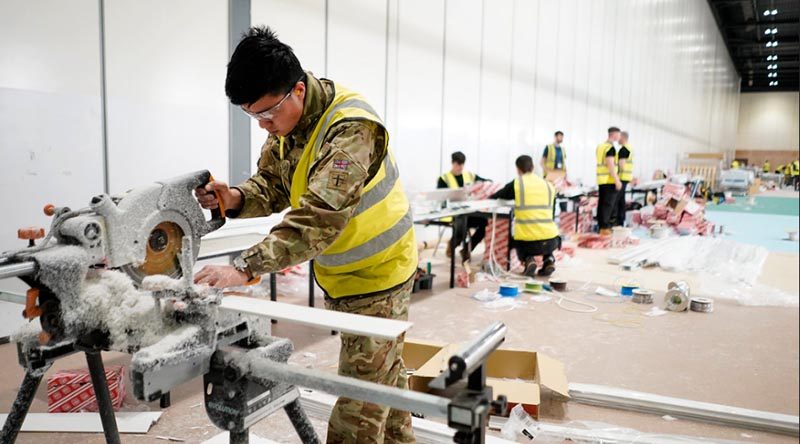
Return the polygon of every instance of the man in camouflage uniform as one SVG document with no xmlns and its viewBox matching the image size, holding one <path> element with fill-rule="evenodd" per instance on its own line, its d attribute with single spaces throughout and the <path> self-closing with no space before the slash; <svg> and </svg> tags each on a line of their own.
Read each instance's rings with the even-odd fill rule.
<svg viewBox="0 0 800 444">
<path fill-rule="evenodd" d="M 327 79 L 318 79 L 308 72 L 303 72 L 290 47 L 280 42 L 268 28 L 252 28 L 239 44 L 229 63 L 226 92 L 232 103 L 239 105 L 270 133 L 263 147 L 257 173 L 240 185 L 230 188 L 222 182 L 214 182 L 196 190 L 197 199 L 205 209 L 218 208 L 220 199 L 229 217 L 259 217 L 282 211 L 291 206 L 292 178 L 315 128 L 334 98 L 337 85 Z M 222 287 L 241 285 L 259 275 L 280 270 L 318 257 L 339 237 L 350 221 L 360 203 L 364 186 L 377 174 L 388 155 L 386 148 L 388 134 L 382 125 L 372 121 L 352 120 L 335 123 L 328 131 L 309 173 L 306 192 L 301 197 L 299 206 L 292 208 L 262 242 L 243 252 L 231 266 L 205 266 L 195 277 L 196 282 Z M 327 443 L 415 443 L 409 413 L 365 402 L 340 397 L 330 418 Z M 393 341 L 343 334 L 338 374 L 408 389 L 406 370 L 402 360 L 403 336 Z M 407 320 L 413 277 L 413 272 L 399 284 L 382 291 L 332 298 L 326 288 L 326 307 L 332 310 L 393 319 Z M 403 253 L 416 262 L 416 248 Z"/>
</svg>

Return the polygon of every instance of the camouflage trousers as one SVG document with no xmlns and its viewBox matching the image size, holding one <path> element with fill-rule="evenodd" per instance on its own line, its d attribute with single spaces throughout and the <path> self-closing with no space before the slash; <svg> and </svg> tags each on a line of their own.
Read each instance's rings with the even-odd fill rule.
<svg viewBox="0 0 800 444">
<path fill-rule="evenodd" d="M 396 410 L 388 407 L 346 398 L 339 398 L 330 417 L 327 436 L 327 443 L 367 443 L 371 444 L 390 443 L 415 443 L 409 412 Z M 338 374 L 396 387 L 408 390 L 408 378 L 402 358 L 404 334 L 396 340 L 388 340 L 345 334 L 341 334 L 341 347 Z M 408 282 L 393 290 L 373 296 L 355 297 L 336 299 L 326 298 L 326 308 L 331 310 L 392 319 L 407 320 L 413 282 L 411 278 Z"/>
</svg>

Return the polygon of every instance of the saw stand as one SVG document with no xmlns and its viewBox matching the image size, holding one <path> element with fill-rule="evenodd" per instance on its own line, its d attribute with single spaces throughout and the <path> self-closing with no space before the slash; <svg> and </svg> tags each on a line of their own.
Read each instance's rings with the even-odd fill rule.
<svg viewBox="0 0 800 444">
<path fill-rule="evenodd" d="M 102 348 L 94 339 L 94 335 L 88 335 L 85 341 L 68 340 L 52 345 L 43 346 L 17 343 L 18 355 L 20 364 L 25 370 L 25 375 L 13 405 L 0 435 L 0 443 L 14 443 L 31 405 L 38 387 L 46 372 L 56 360 L 77 352 L 85 353 L 93 388 L 97 399 L 98 409 L 106 440 L 110 444 L 120 444 L 120 439 L 101 355 Z"/>
</svg>

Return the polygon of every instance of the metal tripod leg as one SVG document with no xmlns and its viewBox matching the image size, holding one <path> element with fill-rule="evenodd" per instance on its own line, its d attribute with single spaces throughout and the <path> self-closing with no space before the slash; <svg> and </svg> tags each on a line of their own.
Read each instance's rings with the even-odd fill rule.
<svg viewBox="0 0 800 444">
<path fill-rule="evenodd" d="M 296 399 L 285 406 L 284 409 L 292 423 L 302 443 L 307 444 L 319 444 L 321 443 L 308 417 L 302 407 L 299 399 Z"/>
<path fill-rule="evenodd" d="M 8 415 L 4 426 L 0 435 L 0 443 L 11 443 L 15 442 L 29 409 L 39 385 L 47 369 L 51 366 L 48 364 L 46 367 L 27 371 L 20 387 L 16 398 Z"/>
<path fill-rule="evenodd" d="M 101 355 L 99 351 L 86 351 L 85 354 L 90 373 L 91 379 L 98 405 L 98 409 L 107 444 L 120 444 L 120 439 L 109 391 Z"/>
</svg>

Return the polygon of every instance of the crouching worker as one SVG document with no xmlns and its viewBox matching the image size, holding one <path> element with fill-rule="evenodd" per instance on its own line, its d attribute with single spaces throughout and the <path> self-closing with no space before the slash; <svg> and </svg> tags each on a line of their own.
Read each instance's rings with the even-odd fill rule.
<svg viewBox="0 0 800 444">
<path fill-rule="evenodd" d="M 555 260 L 553 253 L 556 249 L 560 249 L 561 243 L 558 228 L 553 220 L 553 212 L 556 192 L 552 184 L 533 173 L 534 164 L 531 156 L 523 155 L 516 159 L 518 177 L 490 197 L 500 199 L 514 199 L 515 204 L 513 234 L 513 246 L 516 250 L 519 258 L 525 265 L 525 275 L 532 277 L 536 274 L 536 264 L 533 257 L 541 255 L 543 259 L 542 267 L 537 274 L 541 276 L 550 276 L 555 270 Z"/>
</svg>

